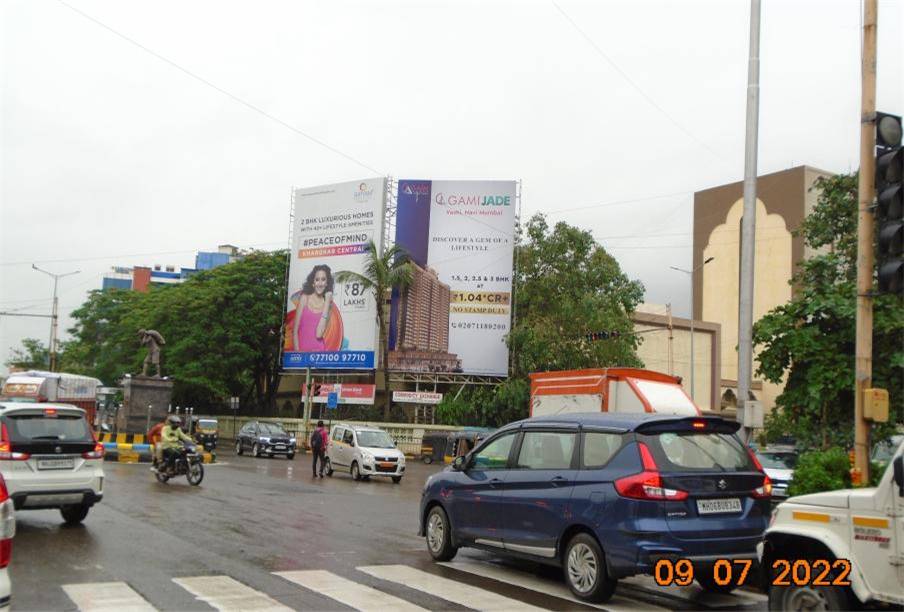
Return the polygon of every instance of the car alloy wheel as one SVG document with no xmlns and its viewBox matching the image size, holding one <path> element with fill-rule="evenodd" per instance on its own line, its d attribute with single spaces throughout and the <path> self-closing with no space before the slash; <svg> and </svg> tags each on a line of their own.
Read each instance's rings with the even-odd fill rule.
<svg viewBox="0 0 904 612">
<path fill-rule="evenodd" d="M 597 579 L 599 569 L 596 557 L 590 547 L 583 543 L 578 543 L 572 547 L 569 553 L 567 563 L 567 568 L 569 580 L 576 590 L 582 593 L 589 592 L 593 587 Z"/>
<path fill-rule="evenodd" d="M 334 472 L 331 462 L 331 460 L 327 457 L 325 460 L 325 468 L 324 470 L 327 476 L 331 477 L 333 474 L 333 470 Z"/>
<path fill-rule="evenodd" d="M 357 462 L 353 462 L 351 468 L 350 472 L 353 479 L 357 481 L 361 480 L 361 476 L 359 468 Z"/>
<path fill-rule="evenodd" d="M 428 521 L 427 530 L 427 541 L 430 551 L 435 554 L 439 553 L 444 543 L 445 535 L 445 526 L 443 518 L 439 513 L 431 513 Z"/>
<path fill-rule="evenodd" d="M 237 440 L 236 442 L 235 449 L 235 453 L 238 455 L 242 455 L 243 451 L 241 441 Z"/>
<path fill-rule="evenodd" d="M 252 447 L 252 453 L 254 457 L 260 457 L 260 449 L 258 444 L 254 443 Z"/>
</svg>

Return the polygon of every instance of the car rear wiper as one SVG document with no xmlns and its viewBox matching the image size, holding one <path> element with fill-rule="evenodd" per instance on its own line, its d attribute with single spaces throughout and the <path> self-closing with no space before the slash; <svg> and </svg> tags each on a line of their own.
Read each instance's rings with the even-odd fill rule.
<svg viewBox="0 0 904 612">
<path fill-rule="evenodd" d="M 46 435 L 42 436 L 35 436 L 30 439 L 34 440 L 57 440 L 61 439 L 60 436 L 56 435 Z"/>
</svg>

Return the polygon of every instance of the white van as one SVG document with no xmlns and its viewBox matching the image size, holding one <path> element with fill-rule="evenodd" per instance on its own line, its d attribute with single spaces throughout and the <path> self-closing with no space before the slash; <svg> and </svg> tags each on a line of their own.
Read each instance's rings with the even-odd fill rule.
<svg viewBox="0 0 904 612">
<path fill-rule="evenodd" d="M 342 424 L 336 424 L 331 428 L 329 444 L 326 451 L 326 474 L 332 477 L 334 470 L 347 470 L 355 480 L 368 480 L 371 476 L 390 477 L 395 484 L 400 483 L 405 471 L 405 456 L 397 447 L 388 433 L 376 427 Z"/>
</svg>

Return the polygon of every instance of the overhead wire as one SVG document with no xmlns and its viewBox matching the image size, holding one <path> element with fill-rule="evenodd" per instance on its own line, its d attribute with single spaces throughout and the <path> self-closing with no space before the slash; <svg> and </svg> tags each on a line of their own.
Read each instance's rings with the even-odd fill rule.
<svg viewBox="0 0 904 612">
<path fill-rule="evenodd" d="M 378 175 L 384 174 L 371 166 L 306 132 L 281 119 L 186 68 L 124 34 L 89 14 L 69 4 L 63 0 L 56 0 L 62 5 L 81 16 L 154 57 L 251 110 L 305 138 L 314 143 Z"/>
</svg>

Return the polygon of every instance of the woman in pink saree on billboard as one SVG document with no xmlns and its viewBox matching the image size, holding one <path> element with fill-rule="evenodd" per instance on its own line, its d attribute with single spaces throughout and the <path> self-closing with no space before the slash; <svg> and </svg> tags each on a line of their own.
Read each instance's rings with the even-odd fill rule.
<svg viewBox="0 0 904 612">
<path fill-rule="evenodd" d="M 322 264 L 315 266 L 308 275 L 298 297 L 292 323 L 294 351 L 302 352 L 335 351 L 340 349 L 343 336 L 343 327 L 340 313 L 333 300 L 334 281 L 329 266 Z"/>
</svg>

